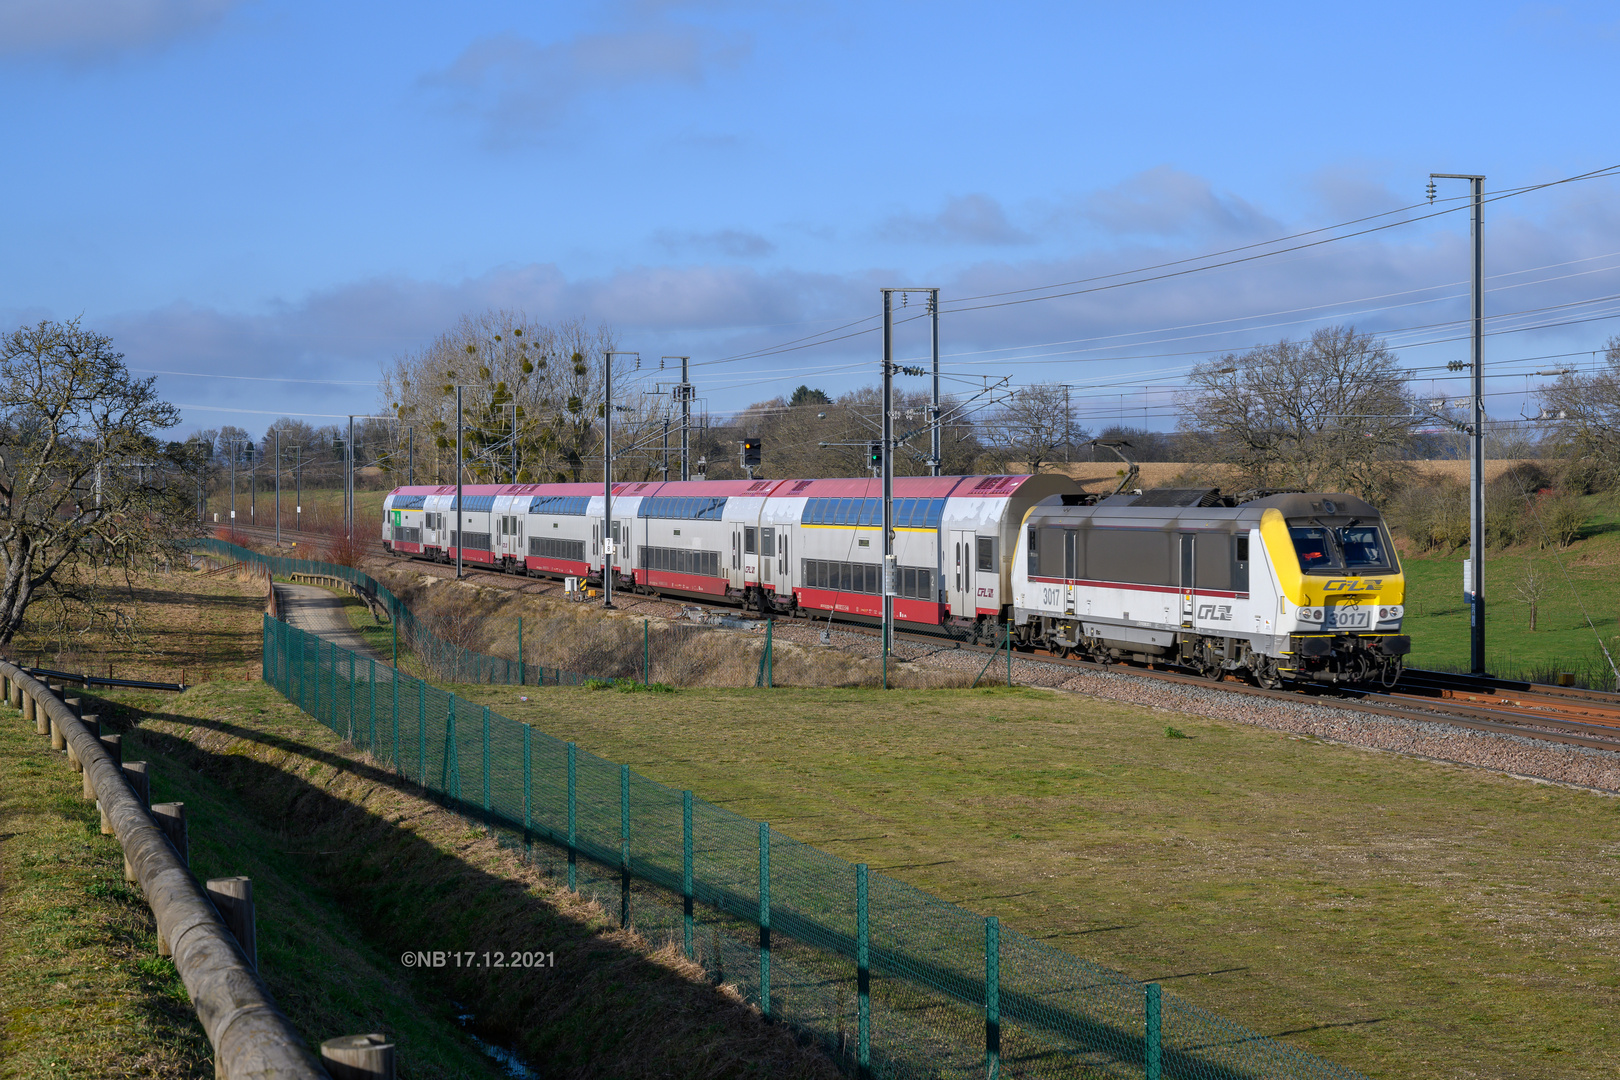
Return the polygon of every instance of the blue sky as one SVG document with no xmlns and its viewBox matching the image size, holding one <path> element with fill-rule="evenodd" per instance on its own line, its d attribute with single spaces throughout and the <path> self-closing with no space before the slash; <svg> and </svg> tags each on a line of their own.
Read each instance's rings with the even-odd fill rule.
<svg viewBox="0 0 1620 1080">
<path fill-rule="evenodd" d="M 876 314 L 881 285 L 939 285 L 944 294 L 943 351 L 956 390 L 990 377 L 1076 383 L 1089 417 L 1174 425 L 1173 392 L 1190 363 L 1340 321 L 1382 333 L 1425 378 L 1467 352 L 1452 321 L 1466 316 L 1467 220 L 1458 212 L 1242 264 L 1109 291 L 971 311 L 958 298 L 1094 277 L 1230 249 L 1420 203 L 1429 171 L 1484 173 L 1498 192 L 1620 164 L 1613 98 L 1620 15 L 1607 5 L 1193 5 L 298 3 L 275 0 L 0 0 L 0 119 L 9 153 L 0 180 L 0 322 L 76 317 L 113 335 L 134 368 L 153 371 L 192 427 L 233 423 L 258 431 L 277 414 L 335 414 L 376 409 L 379 365 L 446 330 L 460 313 L 495 306 L 611 324 L 623 349 L 693 356 L 703 400 L 722 412 L 810 383 L 834 392 L 874 381 L 878 339 L 870 333 L 810 349 L 720 362 Z M 1492 413 L 1518 416 L 1534 370 L 1583 362 L 1619 327 L 1620 183 L 1605 178 L 1514 195 L 1487 207 L 1488 313 L 1533 312 L 1491 324 Z M 901 328 L 901 353 L 914 356 L 923 344 L 918 322 Z"/>
</svg>

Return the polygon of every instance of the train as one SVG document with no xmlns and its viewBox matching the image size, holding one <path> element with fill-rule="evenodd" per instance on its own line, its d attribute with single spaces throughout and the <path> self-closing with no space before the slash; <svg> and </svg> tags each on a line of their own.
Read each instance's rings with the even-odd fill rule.
<svg viewBox="0 0 1620 1080">
<path fill-rule="evenodd" d="M 1230 672 L 1272 688 L 1285 682 L 1394 683 L 1411 641 L 1400 633 L 1405 583 L 1383 519 L 1374 507 L 1349 494 L 1267 493 L 1228 497 L 1215 488 L 1123 490 L 1099 497 L 1063 475 L 894 477 L 892 593 L 896 625 L 1109 662 L 1167 663 L 1219 678 Z M 396 487 L 384 500 L 381 540 L 388 551 L 407 557 L 473 564 L 501 572 L 600 582 L 611 573 L 615 588 L 740 607 L 764 613 L 875 622 L 883 615 L 882 486 L 875 478 L 621 482 L 613 485 L 610 514 L 601 483 L 463 485 L 459 508 L 454 485 Z"/>
</svg>

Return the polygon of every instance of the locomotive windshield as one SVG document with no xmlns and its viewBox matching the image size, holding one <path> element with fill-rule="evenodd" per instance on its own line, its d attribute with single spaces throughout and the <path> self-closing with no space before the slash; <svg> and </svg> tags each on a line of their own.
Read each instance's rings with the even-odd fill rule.
<svg viewBox="0 0 1620 1080">
<path fill-rule="evenodd" d="M 1290 531 L 1301 567 L 1305 570 L 1337 569 L 1342 566 L 1331 538 L 1331 530 L 1323 527 L 1292 527 Z"/>
<path fill-rule="evenodd" d="M 1301 568 L 1307 572 L 1336 572 L 1376 570 L 1387 570 L 1392 567 L 1388 544 L 1382 528 L 1377 524 L 1364 524 L 1353 521 L 1341 528 L 1318 524 L 1305 525 L 1291 524 L 1290 532 Z"/>
<path fill-rule="evenodd" d="M 1389 565 L 1381 529 L 1375 525 L 1351 525 L 1336 530 L 1346 566 L 1350 570 L 1367 569 L 1386 569 Z"/>
</svg>

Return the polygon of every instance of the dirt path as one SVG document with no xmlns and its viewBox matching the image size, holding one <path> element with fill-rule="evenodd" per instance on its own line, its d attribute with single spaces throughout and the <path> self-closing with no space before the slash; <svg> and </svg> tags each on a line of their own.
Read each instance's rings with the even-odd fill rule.
<svg viewBox="0 0 1620 1080">
<path fill-rule="evenodd" d="M 277 594 L 278 606 L 286 623 L 296 628 L 316 635 L 360 656 L 385 661 L 389 659 L 373 648 L 351 625 L 344 609 L 344 598 L 317 586 L 278 583 L 274 585 Z"/>
</svg>

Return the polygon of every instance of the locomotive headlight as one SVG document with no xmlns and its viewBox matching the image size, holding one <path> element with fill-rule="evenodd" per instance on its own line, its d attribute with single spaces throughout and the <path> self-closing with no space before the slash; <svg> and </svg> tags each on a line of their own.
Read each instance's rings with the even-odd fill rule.
<svg viewBox="0 0 1620 1080">
<path fill-rule="evenodd" d="M 1319 608 L 1302 607 L 1298 611 L 1298 616 L 1301 621 L 1306 622 L 1320 622 L 1323 618 L 1323 610 Z"/>
<path fill-rule="evenodd" d="M 1381 621 L 1393 621 L 1401 619 L 1403 615 L 1403 607 L 1400 605 L 1390 605 L 1379 609 L 1379 616 Z"/>
</svg>

